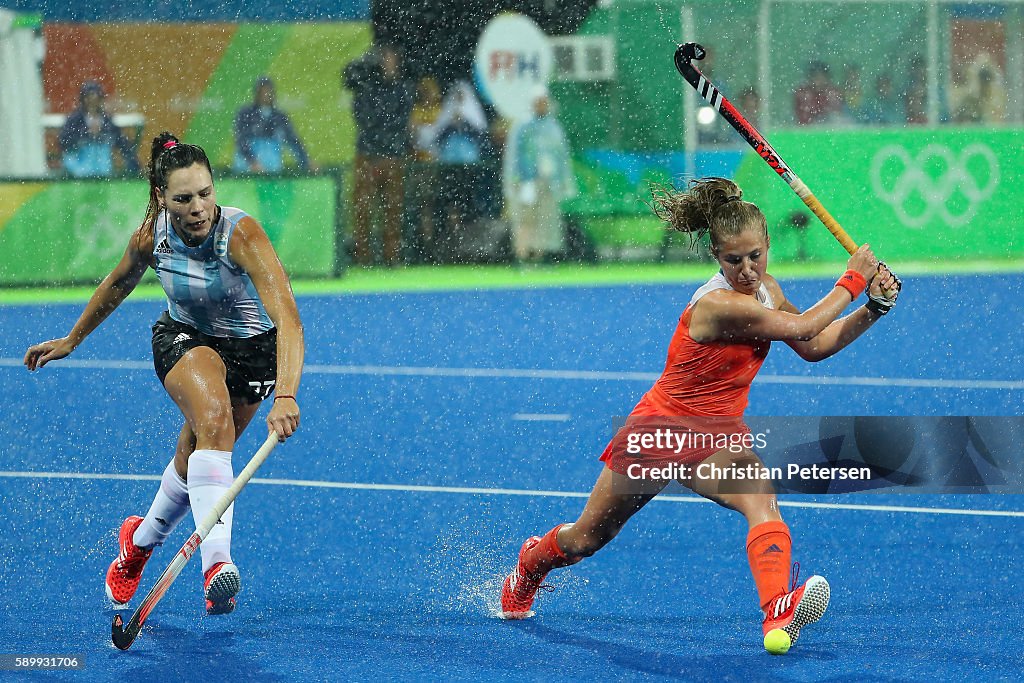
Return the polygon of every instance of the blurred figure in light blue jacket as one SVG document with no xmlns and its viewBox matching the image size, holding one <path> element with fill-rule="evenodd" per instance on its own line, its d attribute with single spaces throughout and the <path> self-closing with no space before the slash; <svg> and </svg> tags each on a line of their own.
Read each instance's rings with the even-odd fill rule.
<svg viewBox="0 0 1024 683">
<path fill-rule="evenodd" d="M 563 128 L 551 112 L 551 103 L 546 87 L 540 85 L 532 94 L 533 117 L 516 123 L 509 134 L 504 155 L 503 181 L 507 209 L 511 220 L 514 252 L 519 262 L 538 261 L 564 252 L 564 228 L 562 222 L 561 201 L 576 196 L 577 190 L 572 168 L 570 151 Z"/>
</svg>

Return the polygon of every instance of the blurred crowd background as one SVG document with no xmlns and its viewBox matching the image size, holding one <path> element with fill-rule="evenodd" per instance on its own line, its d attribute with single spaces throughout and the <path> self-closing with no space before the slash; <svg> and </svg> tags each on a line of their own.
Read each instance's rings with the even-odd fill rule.
<svg viewBox="0 0 1024 683">
<path fill-rule="evenodd" d="M 676 260 L 707 256 L 664 231 L 645 204 L 650 183 L 681 183 L 693 176 L 723 175 L 739 179 L 776 225 L 792 228 L 775 251 L 789 260 L 816 259 L 833 245 L 808 228 L 807 216 L 762 168 L 736 133 L 686 87 L 671 65 L 676 43 L 686 37 L 709 49 L 699 67 L 769 139 L 819 195 L 836 196 L 850 219 L 885 223 L 909 254 L 926 244 L 931 256 L 962 254 L 974 225 L 1014 204 L 1010 184 L 1024 120 L 1024 2 L 708 0 L 556 0 L 413 2 L 353 0 L 246 3 L 230 0 L 209 8 L 163 3 L 154 8 L 124 2 L 8 0 L 0 21 L 0 187 L 0 248 L 32 250 L 18 226 L 48 223 L 80 245 L 30 277 L 25 264 L 0 262 L 0 284 L 83 280 L 140 217 L 138 181 L 149 139 L 166 129 L 206 148 L 218 171 L 220 200 L 256 213 L 298 276 L 335 276 L 348 267 L 496 262 L 531 263 L 635 259 Z M 494 21 L 520 14 L 544 33 L 550 69 L 538 68 L 531 43 L 522 53 L 485 51 L 480 38 Z M 495 69 L 533 80 L 518 96 L 522 114 L 510 118 L 492 93 Z M 1021 242 L 1008 232 L 988 237 L 988 257 L 1019 255 Z"/>
</svg>

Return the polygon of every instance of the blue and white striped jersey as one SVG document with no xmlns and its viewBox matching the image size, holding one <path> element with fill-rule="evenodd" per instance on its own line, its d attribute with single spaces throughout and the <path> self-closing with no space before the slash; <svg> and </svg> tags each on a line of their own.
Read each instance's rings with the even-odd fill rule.
<svg viewBox="0 0 1024 683">
<path fill-rule="evenodd" d="M 247 214 L 240 209 L 220 206 L 220 216 L 206 240 L 197 247 L 188 247 L 169 225 L 166 211 L 159 213 L 154 228 L 154 254 L 155 270 L 168 299 L 168 312 L 172 319 L 191 326 L 205 334 L 219 337 L 248 338 L 268 331 L 273 325 L 248 274 L 231 261 L 228 252 L 229 241 L 235 227 Z"/>
</svg>

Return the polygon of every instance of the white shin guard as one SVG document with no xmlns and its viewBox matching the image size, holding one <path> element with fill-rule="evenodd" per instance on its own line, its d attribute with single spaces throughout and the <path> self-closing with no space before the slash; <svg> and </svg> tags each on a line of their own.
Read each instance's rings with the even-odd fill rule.
<svg viewBox="0 0 1024 683">
<path fill-rule="evenodd" d="M 197 450 L 189 457 L 188 472 L 188 492 L 194 518 L 197 526 L 231 485 L 233 481 L 233 473 L 231 461 L 231 452 L 212 450 Z M 213 527 L 200 547 L 202 559 L 202 569 L 204 573 L 217 562 L 231 562 L 230 550 L 233 503 Z"/>
<path fill-rule="evenodd" d="M 146 549 L 163 544 L 168 537 L 188 512 L 190 504 L 187 483 L 176 473 L 173 458 L 163 472 L 159 489 L 143 521 L 136 530 L 133 539 L 134 545 Z"/>
</svg>

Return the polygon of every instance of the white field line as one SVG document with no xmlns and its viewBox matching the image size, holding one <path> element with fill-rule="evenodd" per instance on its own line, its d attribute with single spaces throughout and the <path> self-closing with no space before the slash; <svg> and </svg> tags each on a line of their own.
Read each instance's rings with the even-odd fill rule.
<svg viewBox="0 0 1024 683">
<path fill-rule="evenodd" d="M 518 368 L 452 368 L 405 366 L 353 365 L 312 365 L 304 367 L 305 374 L 479 378 L 504 378 L 594 381 L 621 381 L 652 382 L 658 378 L 658 373 L 613 371 L 553 370 Z M 849 386 L 963 389 L 1024 390 L 1024 380 L 934 379 L 889 377 L 775 375 L 756 376 L 755 383 L 827 386 Z M 65 359 L 57 362 L 54 367 L 123 371 L 128 370 L 153 371 L 152 363 L 147 361 L 134 361 Z M 0 358 L 0 367 L 22 367 L 22 360 L 15 358 Z"/>
<path fill-rule="evenodd" d="M 582 492 L 493 488 L 384 484 L 285 479 L 271 479 L 253 478 L 249 484 L 311 488 L 434 494 L 519 496 L 530 497 L 588 498 L 590 494 Z M 931 507 L 808 502 L 787 501 L 783 499 L 778 502 L 783 507 L 871 512 L 1024 518 L 1024 511 L 1010 511 L 979 509 L 959 509 Z M 160 481 L 160 475 L 139 475 L 107 473 L 0 471 L 0 478 L 101 480 Z M 655 498 L 654 502 L 671 503 L 708 503 L 712 501 L 693 495 L 663 495 Z"/>
<path fill-rule="evenodd" d="M 571 415 L 567 413 L 540 413 L 514 413 L 511 417 L 512 420 L 517 421 L 546 422 L 565 422 L 571 420 Z"/>
</svg>

